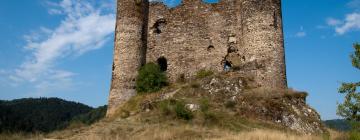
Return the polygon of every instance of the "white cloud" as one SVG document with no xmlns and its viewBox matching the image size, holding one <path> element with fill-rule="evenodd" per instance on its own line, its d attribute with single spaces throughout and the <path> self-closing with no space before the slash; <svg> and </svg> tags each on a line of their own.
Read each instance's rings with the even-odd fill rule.
<svg viewBox="0 0 360 140">
<path fill-rule="evenodd" d="M 334 28 L 337 35 L 343 35 L 349 32 L 354 31 L 360 30 L 360 7 L 360 0 L 351 0 L 351 1 L 347 3 L 347 6 L 351 8 L 354 8 L 353 12 L 345 15 L 345 19 L 340 20 L 338 19 L 332 18 L 328 18 L 326 21 L 327 25 L 330 27 Z"/>
<path fill-rule="evenodd" d="M 307 34 L 304 30 L 304 28 L 302 27 L 300 27 L 300 31 L 295 34 L 295 37 L 302 38 L 306 36 Z"/>
<path fill-rule="evenodd" d="M 332 26 L 337 26 L 343 23 L 342 21 L 334 18 L 329 18 L 326 20 L 327 24 L 327 25 Z"/>
<path fill-rule="evenodd" d="M 359 30 L 360 30 L 360 13 L 355 13 L 357 12 L 346 15 L 346 17 L 344 21 L 344 23 L 339 26 L 336 27 L 335 30 L 337 34 L 342 35 L 350 31 Z"/>
<path fill-rule="evenodd" d="M 115 16 L 114 12 L 103 12 L 108 10 L 109 3 L 97 5 L 98 4 L 86 1 L 74 0 L 63 0 L 59 3 L 46 2 L 50 6 L 49 10 L 49 14 L 63 14 L 65 17 L 57 28 L 53 29 L 49 29 L 44 27 L 40 27 L 40 31 L 31 33 L 30 35 L 25 35 L 24 38 L 28 43 L 23 48 L 30 53 L 29 54 L 26 59 L 15 71 L 15 73 L 9 76 L 12 81 L 18 83 L 29 82 L 36 85 L 35 87 L 42 90 L 38 91 L 45 91 L 51 87 L 68 85 L 72 80 L 70 78 L 77 74 L 64 70 L 58 70 L 56 63 L 67 57 L 75 56 L 79 56 L 90 51 L 102 48 L 106 42 L 110 40 L 110 38 L 114 31 L 115 27 Z M 114 8 L 115 3 L 111 4 Z"/>
</svg>

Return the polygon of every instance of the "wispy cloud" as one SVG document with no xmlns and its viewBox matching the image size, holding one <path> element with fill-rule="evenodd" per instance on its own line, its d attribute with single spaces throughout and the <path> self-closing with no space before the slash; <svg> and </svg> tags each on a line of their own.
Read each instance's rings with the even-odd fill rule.
<svg viewBox="0 0 360 140">
<path fill-rule="evenodd" d="M 326 21 L 327 25 L 332 26 L 337 26 L 342 24 L 344 23 L 340 20 L 333 18 L 328 18 Z"/>
<path fill-rule="evenodd" d="M 36 89 L 40 92 L 48 92 L 45 89 L 60 87 L 68 87 L 72 81 L 72 77 L 76 75 L 75 73 L 57 68 L 57 63 L 67 57 L 75 56 L 79 56 L 90 51 L 102 48 L 107 41 L 111 40 L 111 36 L 115 28 L 115 15 L 113 11 L 111 12 L 108 11 L 111 4 L 113 8 L 116 3 L 107 3 L 103 1 L 99 4 L 94 1 L 66 0 L 62 0 L 60 3 L 46 2 L 47 6 L 49 6 L 49 14 L 60 14 L 65 16 L 58 27 L 53 29 L 49 29 L 44 27 L 40 27 L 39 31 L 23 36 L 27 43 L 23 48 L 30 53 L 29 54 L 26 60 L 8 77 L 14 82 L 18 84 L 25 83 L 29 83 L 34 84 Z M 108 2 L 114 2 L 112 0 Z"/>
<path fill-rule="evenodd" d="M 301 25 L 300 30 L 301 31 L 298 31 L 295 35 L 295 37 L 302 38 L 306 36 L 307 34 L 304 30 L 304 29 Z"/>
<path fill-rule="evenodd" d="M 334 29 L 337 35 L 343 35 L 349 32 L 356 31 L 360 30 L 360 7 L 360 0 L 351 0 L 351 1 L 347 3 L 347 5 L 349 8 L 353 8 L 353 12 L 351 13 L 346 14 L 344 19 L 339 20 L 341 19 L 329 18 L 326 21 L 326 22 L 328 26 Z"/>
</svg>

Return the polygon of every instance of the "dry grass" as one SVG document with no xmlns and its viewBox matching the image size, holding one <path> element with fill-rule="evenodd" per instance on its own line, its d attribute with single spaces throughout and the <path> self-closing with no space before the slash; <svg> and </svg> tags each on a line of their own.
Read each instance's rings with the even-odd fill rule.
<svg viewBox="0 0 360 140">
<path fill-rule="evenodd" d="M 281 131 L 267 130 L 254 130 L 254 131 L 238 133 L 225 133 L 222 137 L 209 139 L 208 140 L 251 140 L 322 140 L 324 139 L 320 136 L 302 135 L 297 135 L 289 133 L 279 132 Z"/>
<path fill-rule="evenodd" d="M 16 133 L 0 133 L 0 140 L 41 140 L 43 139 L 43 135 L 41 134 L 32 134 Z"/>
<path fill-rule="evenodd" d="M 33 140 L 51 140 L 60 139 L 83 140 L 125 140 L 129 139 L 136 140 L 344 140 L 348 139 L 347 133 L 339 132 L 333 130 L 329 130 L 330 134 L 330 138 L 325 138 L 321 136 L 300 135 L 290 132 L 286 132 L 278 130 L 264 129 L 255 129 L 248 131 L 246 130 L 238 132 L 228 130 L 215 127 L 207 127 L 196 125 L 178 123 L 168 124 L 149 124 L 131 123 L 127 122 L 113 122 L 111 124 L 103 122 L 89 128 L 81 130 L 60 131 L 52 136 L 53 137 L 40 135 L 11 134 L 0 134 L 0 140 L 22 140 L 26 139 Z M 57 138 L 53 136 L 57 134 Z M 113 124 L 118 123 L 120 124 Z"/>
<path fill-rule="evenodd" d="M 323 140 L 322 136 L 298 135 L 279 131 L 271 130 L 258 130 L 238 132 L 225 131 L 221 129 L 212 129 L 201 127 L 186 125 L 182 126 L 174 126 L 170 127 L 166 126 L 160 126 L 156 127 L 150 126 L 146 126 L 142 129 L 138 129 L 136 133 L 130 133 L 133 135 L 126 135 L 122 132 L 104 135 L 100 135 L 97 133 L 93 133 L 72 138 L 70 139 L 83 140 L 122 140 L 126 139 L 143 140 Z"/>
<path fill-rule="evenodd" d="M 276 89 L 262 88 L 258 88 L 256 89 L 247 90 L 245 93 L 242 94 L 248 97 L 255 98 L 280 98 L 284 97 L 293 98 L 300 98 L 305 100 L 309 93 L 296 91 L 292 89 Z"/>
<path fill-rule="evenodd" d="M 330 136 L 331 140 L 348 140 L 349 138 L 349 134 L 346 132 L 341 132 L 330 129 L 327 130 L 330 132 Z"/>
</svg>

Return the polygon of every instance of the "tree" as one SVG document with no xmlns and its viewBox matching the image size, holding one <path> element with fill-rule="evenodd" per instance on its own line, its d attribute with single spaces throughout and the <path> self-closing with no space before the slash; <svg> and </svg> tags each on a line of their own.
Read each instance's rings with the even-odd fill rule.
<svg viewBox="0 0 360 140">
<path fill-rule="evenodd" d="M 360 122 L 360 92 L 356 89 L 360 86 L 360 82 L 357 82 L 353 83 L 342 83 L 341 87 L 339 89 L 339 93 L 344 94 L 345 94 L 345 98 L 344 102 L 338 105 L 337 114 L 349 120 L 353 121 Z M 354 50 L 356 51 L 352 54 L 350 56 L 352 62 L 352 66 L 360 70 L 360 44 L 356 42 L 353 46 Z"/>
</svg>

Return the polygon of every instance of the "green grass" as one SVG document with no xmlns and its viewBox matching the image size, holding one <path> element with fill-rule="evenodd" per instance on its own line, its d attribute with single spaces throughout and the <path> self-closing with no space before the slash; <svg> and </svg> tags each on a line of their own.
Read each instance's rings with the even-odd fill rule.
<svg viewBox="0 0 360 140">
<path fill-rule="evenodd" d="M 187 108 L 185 102 L 180 100 L 177 100 L 172 99 L 168 100 L 159 101 L 158 106 L 159 107 L 162 114 L 166 116 L 172 116 L 178 119 L 181 119 L 189 121 L 190 120 L 194 118 L 194 116 L 192 112 Z"/>
<path fill-rule="evenodd" d="M 215 73 L 213 71 L 209 70 L 201 69 L 203 70 L 201 70 L 196 73 L 196 78 L 200 78 L 198 79 L 203 78 L 213 75 Z"/>
<path fill-rule="evenodd" d="M 360 140 L 360 132 L 356 131 L 351 131 L 349 134 L 349 140 Z"/>
</svg>

